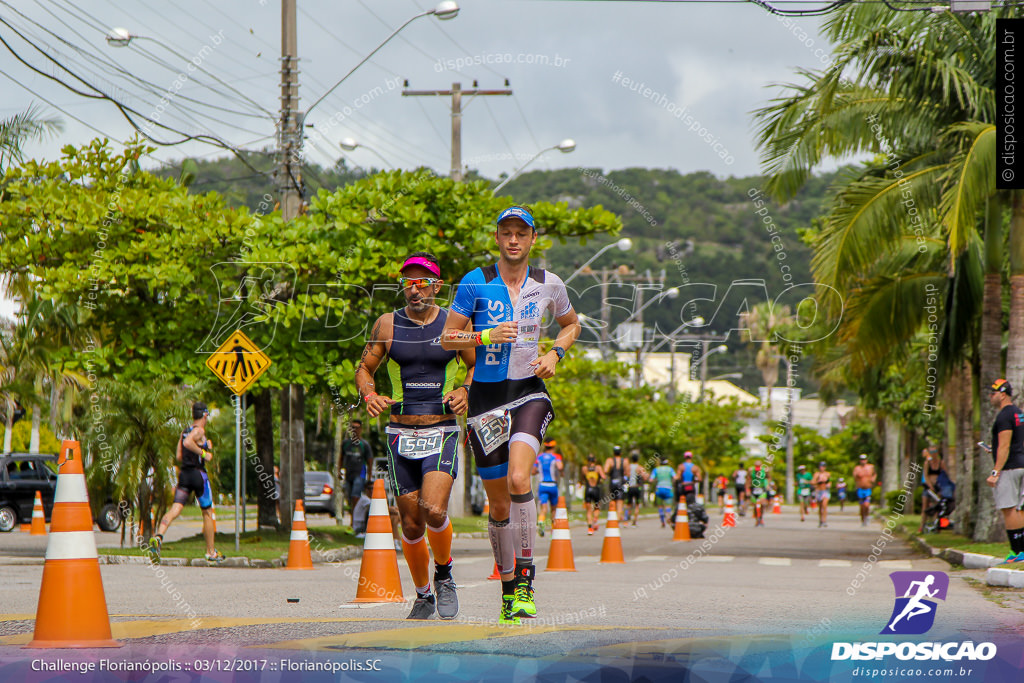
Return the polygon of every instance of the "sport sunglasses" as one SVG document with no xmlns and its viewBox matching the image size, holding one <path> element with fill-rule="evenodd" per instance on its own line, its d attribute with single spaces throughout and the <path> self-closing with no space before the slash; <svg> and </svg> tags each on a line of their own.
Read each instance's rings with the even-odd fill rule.
<svg viewBox="0 0 1024 683">
<path fill-rule="evenodd" d="M 413 278 L 401 277 L 397 280 L 403 288 L 410 287 L 425 288 L 440 283 L 442 280 L 435 278 Z"/>
</svg>

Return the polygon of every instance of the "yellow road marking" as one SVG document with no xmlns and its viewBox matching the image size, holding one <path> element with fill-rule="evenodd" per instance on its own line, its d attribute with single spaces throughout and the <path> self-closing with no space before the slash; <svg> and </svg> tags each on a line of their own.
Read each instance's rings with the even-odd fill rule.
<svg viewBox="0 0 1024 683">
<path fill-rule="evenodd" d="M 141 638 L 197 630 L 259 625 L 299 623 L 371 622 L 390 621 L 404 623 L 404 619 L 342 618 L 241 618 L 197 617 L 200 623 L 194 628 L 192 619 L 137 620 L 131 621 L 111 622 L 111 631 L 113 639 L 126 639 Z M 32 640 L 32 631 L 8 636 L 0 637 L 0 645 L 24 645 Z M 4 617 L 19 616 L 21 615 L 0 615 Z M 24 615 L 31 620 L 35 615 Z"/>
<path fill-rule="evenodd" d="M 312 650 L 358 648 L 408 650 L 433 645 L 555 632 L 578 631 L 661 630 L 679 631 L 673 627 L 635 627 L 586 625 L 512 626 L 473 624 L 439 624 L 388 630 L 335 635 L 252 646 L 262 649 L 283 649 Z"/>
</svg>

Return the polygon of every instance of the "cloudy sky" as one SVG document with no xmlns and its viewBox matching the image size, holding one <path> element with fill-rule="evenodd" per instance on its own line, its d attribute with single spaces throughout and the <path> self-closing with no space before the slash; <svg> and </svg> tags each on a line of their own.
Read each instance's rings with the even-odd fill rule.
<svg viewBox="0 0 1024 683">
<path fill-rule="evenodd" d="M 536 0 L 463 0 L 460 16 L 444 23 L 430 16 L 415 20 L 310 113 L 306 157 L 323 165 L 335 162 L 342 154 L 336 143 L 348 136 L 370 147 L 351 152 L 351 162 L 363 166 L 430 167 L 446 173 L 450 165 L 449 97 L 401 97 L 401 80 L 414 89 L 442 89 L 460 81 L 463 87 L 502 88 L 507 77 L 515 95 L 464 99 L 463 163 L 492 178 L 515 169 L 536 152 L 571 136 L 579 145 L 573 154 L 547 153 L 535 163 L 538 168 L 594 166 L 607 170 L 637 166 L 710 171 L 720 177 L 758 172 L 750 112 L 772 98 L 771 83 L 792 81 L 795 67 L 821 68 L 829 53 L 815 18 L 798 19 L 789 27 L 753 4 L 714 2 L 599 2 Z M 79 77 L 138 111 L 138 121 L 160 109 L 160 122 L 191 135 L 210 134 L 239 147 L 258 148 L 273 144 L 273 117 L 279 107 L 280 3 L 276 0 L 178 0 L 21 0 L 0 3 L 0 35 L 26 60 L 46 74 L 56 74 L 85 91 L 91 90 L 33 47 L 26 38 Z M 303 110 L 406 20 L 434 6 L 427 0 L 299 0 L 298 28 Z M 0 45 L 0 116 L 7 117 L 35 103 L 65 120 L 63 135 L 29 147 L 29 155 L 53 158 L 64 143 L 80 144 L 102 133 L 123 141 L 133 130 L 110 101 L 87 99 L 32 71 Z M 159 149 L 150 164 L 190 155 L 224 155 L 218 148 L 196 142 Z M 147 38 L 120 50 L 107 47 L 103 34 L 113 26 Z M 181 135 L 153 127 L 153 135 L 172 142 Z M 200 68 L 187 73 L 189 59 L 198 60 Z"/>
</svg>

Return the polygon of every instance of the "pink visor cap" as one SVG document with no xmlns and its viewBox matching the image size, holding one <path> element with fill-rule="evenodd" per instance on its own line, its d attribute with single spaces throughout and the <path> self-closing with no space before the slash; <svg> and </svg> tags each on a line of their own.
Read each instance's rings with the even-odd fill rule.
<svg viewBox="0 0 1024 683">
<path fill-rule="evenodd" d="M 400 268 L 401 271 L 410 266 L 417 265 L 425 268 L 439 278 L 441 274 L 439 266 L 425 258 L 420 256 L 415 256 L 407 259 Z"/>
</svg>

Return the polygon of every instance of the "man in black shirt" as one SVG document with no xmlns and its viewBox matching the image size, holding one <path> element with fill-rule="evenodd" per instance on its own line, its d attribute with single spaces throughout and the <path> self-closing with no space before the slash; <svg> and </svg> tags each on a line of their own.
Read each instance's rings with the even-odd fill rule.
<svg viewBox="0 0 1024 683">
<path fill-rule="evenodd" d="M 1012 553 L 1006 557 L 1006 562 L 1024 562 L 1024 514 L 1021 510 L 1022 504 L 1022 486 L 1024 482 L 1024 413 L 1012 403 L 1012 386 L 1004 379 L 997 379 L 990 388 L 990 401 L 997 411 L 992 430 L 992 440 L 995 465 L 986 481 L 994 490 L 995 507 L 1002 511 Z"/>
<path fill-rule="evenodd" d="M 355 506 L 367 482 L 372 475 L 372 467 L 373 457 L 370 445 L 362 436 L 363 424 L 361 420 L 355 419 L 350 422 L 349 431 L 342 443 L 342 453 L 337 474 L 339 479 L 343 469 L 344 473 L 344 496 L 349 500 L 350 522 L 354 528 L 354 514 Z"/>
</svg>

